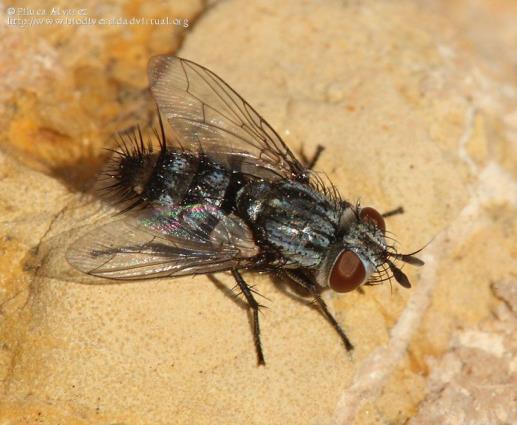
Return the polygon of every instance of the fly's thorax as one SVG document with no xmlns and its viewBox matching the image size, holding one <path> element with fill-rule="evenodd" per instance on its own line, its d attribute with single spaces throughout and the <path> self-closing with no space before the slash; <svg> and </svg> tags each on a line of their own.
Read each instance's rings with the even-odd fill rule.
<svg viewBox="0 0 517 425">
<path fill-rule="evenodd" d="M 335 205 L 319 192 L 307 185 L 299 182 L 287 180 L 282 180 L 275 182 L 255 181 L 242 188 L 237 198 L 238 211 L 250 224 L 257 238 L 257 242 L 266 249 L 276 252 L 285 267 L 292 267 L 317 268 L 324 257 L 329 246 L 334 242 L 338 225 L 339 213 L 335 210 Z"/>
</svg>

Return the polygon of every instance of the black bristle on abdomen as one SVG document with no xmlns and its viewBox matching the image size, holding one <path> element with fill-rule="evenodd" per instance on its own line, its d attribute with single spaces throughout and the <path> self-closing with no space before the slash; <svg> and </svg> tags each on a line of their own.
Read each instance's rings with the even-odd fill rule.
<svg viewBox="0 0 517 425">
<path fill-rule="evenodd" d="M 122 212 L 151 205 L 155 206 L 184 205 L 201 203 L 214 205 L 228 211 L 233 211 L 236 193 L 244 183 L 244 178 L 238 173 L 229 171 L 221 164 L 202 153 L 189 152 L 173 146 L 167 142 L 162 122 L 160 120 L 160 132 L 154 130 L 154 144 L 151 138 L 146 142 L 140 128 L 135 128 L 132 132 L 119 135 L 118 148 L 112 151 L 113 155 L 102 174 L 100 191 L 102 198 L 122 209 Z"/>
<path fill-rule="evenodd" d="M 160 144 L 160 152 L 155 152 L 151 139 L 145 142 L 140 126 L 123 133 L 119 133 L 117 139 L 117 149 L 109 149 L 113 154 L 101 174 L 99 180 L 98 191 L 103 199 L 110 203 L 122 209 L 121 212 L 125 212 L 138 206 L 144 203 L 145 199 L 141 196 L 146 178 L 151 174 L 162 150 L 166 149 L 164 145 Z"/>
</svg>

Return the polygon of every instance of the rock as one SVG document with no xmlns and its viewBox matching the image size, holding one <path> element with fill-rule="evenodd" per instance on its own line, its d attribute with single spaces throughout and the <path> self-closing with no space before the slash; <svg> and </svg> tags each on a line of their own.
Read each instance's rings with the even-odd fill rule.
<svg viewBox="0 0 517 425">
<path fill-rule="evenodd" d="M 0 419 L 14 423 L 151 423 L 155 424 L 212 423 L 294 424 L 511 423 L 516 421 L 511 404 L 515 389 L 515 314 L 516 166 L 515 140 L 517 136 L 515 58 L 509 54 L 517 41 L 515 28 L 516 6 L 507 2 L 390 2 L 246 1 L 227 0 L 204 9 L 200 1 L 140 5 L 133 2 L 89 3 L 84 16 L 92 18 L 180 18 L 189 25 L 41 24 L 30 28 L 8 22 L 6 17 L 29 18 L 29 9 L 42 9 L 37 2 L 2 18 L 0 42 L 10 57 L 0 62 L 0 229 L 0 375 L 3 383 Z M 387 221 L 402 253 L 422 249 L 423 268 L 406 267 L 413 288 L 408 290 L 387 284 L 344 295 L 324 294 L 357 349 L 348 357 L 333 330 L 316 311 L 286 295 L 284 286 L 264 275 L 249 275 L 268 307 L 261 318 L 266 367 L 257 367 L 247 315 L 231 298 L 232 277 L 218 273 L 218 285 L 205 276 L 119 285 L 88 281 L 68 273 L 64 253 L 69 242 L 104 211 L 90 196 L 94 178 L 108 155 L 102 149 L 114 145 L 110 135 L 138 124 L 150 125 L 155 108 L 147 91 L 146 62 L 152 54 L 173 52 L 202 64 L 224 78 L 271 123 L 295 152 L 311 153 L 319 143 L 326 148 L 316 169 L 326 173 L 345 199 L 385 211 L 403 204 L 406 213 Z"/>
</svg>

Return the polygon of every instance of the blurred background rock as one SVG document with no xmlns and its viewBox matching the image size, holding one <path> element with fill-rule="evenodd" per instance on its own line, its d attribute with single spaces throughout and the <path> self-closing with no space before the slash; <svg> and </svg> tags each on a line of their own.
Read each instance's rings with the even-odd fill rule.
<svg viewBox="0 0 517 425">
<path fill-rule="evenodd" d="M 517 79 L 517 3 L 511 0 L 333 1 L 170 1 L 49 2 L 16 0 L 2 6 L 0 29 L 0 244 L 0 419 L 12 424 L 175 423 L 274 424 L 516 424 L 516 329 Z M 251 277 L 270 300 L 262 323 L 268 367 L 256 368 L 251 334 L 243 312 L 205 278 L 93 287 L 41 277 L 39 268 L 26 265 L 44 239 L 82 221 L 81 201 L 92 185 L 117 131 L 151 123 L 156 110 L 147 90 L 146 63 L 152 54 L 177 53 L 213 69 L 260 111 L 296 152 L 311 152 L 318 143 L 327 146 L 318 170 L 327 172 L 345 198 L 387 210 L 402 204 L 407 213 L 388 222 L 404 251 L 416 250 L 431 240 L 423 255 L 426 267 L 409 271 L 414 287 L 408 292 L 386 285 L 339 297 L 327 293 L 327 299 L 357 347 L 352 359 L 347 358 L 331 328 L 312 310 L 288 297 L 264 275 Z M 84 21 L 58 21 L 75 17 Z"/>
</svg>

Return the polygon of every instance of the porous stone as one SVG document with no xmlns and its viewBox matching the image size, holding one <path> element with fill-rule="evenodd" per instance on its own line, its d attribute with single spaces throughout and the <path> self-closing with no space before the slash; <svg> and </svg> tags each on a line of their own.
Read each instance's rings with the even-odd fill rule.
<svg viewBox="0 0 517 425">
<path fill-rule="evenodd" d="M 512 2 L 463 0 L 430 2 L 392 1 L 212 1 L 204 11 L 201 1 L 139 3 L 127 1 L 65 5 L 73 9 L 87 8 L 89 18 L 186 18 L 190 25 L 38 25 L 29 28 L 7 23 L 8 9 L 3 11 L 0 42 L 5 59 L 0 62 L 0 375 L 1 379 L 0 420 L 11 423 L 294 424 L 515 423 L 515 326 L 516 186 L 517 93 L 515 48 L 517 8 Z M 311 153 L 319 143 L 326 148 L 316 169 L 327 174 L 347 200 L 387 210 L 403 205 L 407 213 L 387 221 L 402 253 L 424 248 L 419 255 L 427 264 L 421 268 L 405 267 L 414 288 L 408 290 L 387 284 L 344 295 L 325 293 L 325 298 L 357 349 L 348 357 L 337 335 L 316 311 L 286 295 L 284 286 L 265 275 L 248 275 L 269 308 L 261 315 L 266 367 L 257 367 L 250 328 L 245 311 L 231 299 L 232 277 L 220 273 L 218 286 L 205 276 L 125 284 L 90 284 L 65 273 L 64 249 L 77 228 L 91 224 L 102 207 L 89 198 L 89 189 L 106 156 L 102 148 L 113 146 L 110 135 L 138 123 L 149 125 L 155 109 L 147 90 L 146 65 L 149 55 L 172 52 L 204 65 L 222 77 L 262 114 L 295 152 Z M 38 9 L 40 1 L 23 5 Z"/>
</svg>

